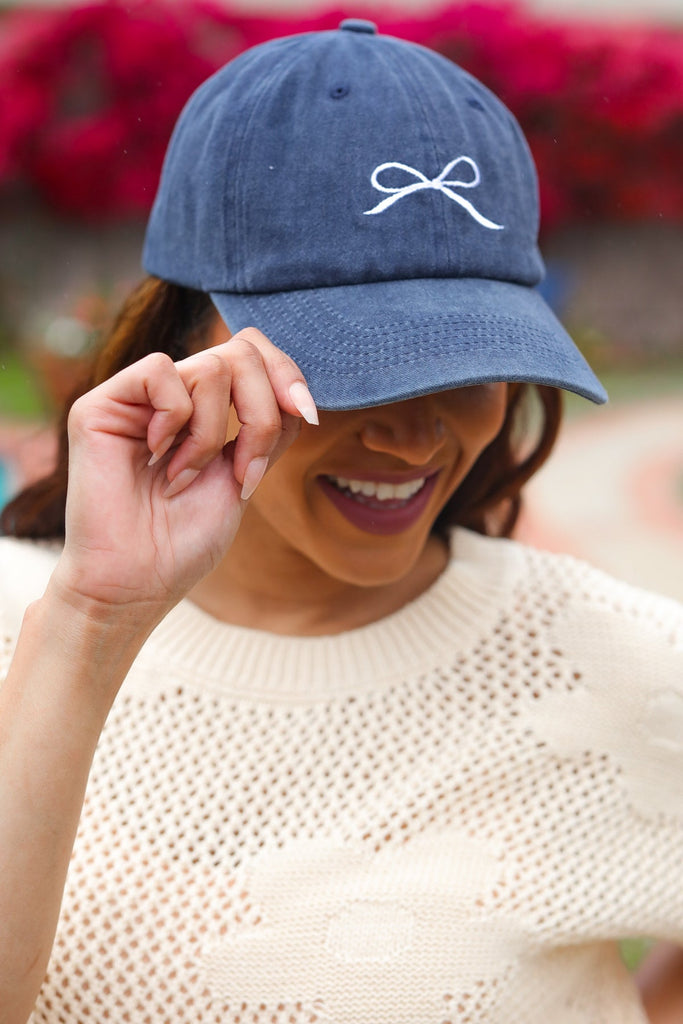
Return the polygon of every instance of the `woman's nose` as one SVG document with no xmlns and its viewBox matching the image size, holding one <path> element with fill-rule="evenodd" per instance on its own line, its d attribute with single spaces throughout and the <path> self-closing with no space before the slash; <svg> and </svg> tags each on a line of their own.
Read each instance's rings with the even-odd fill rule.
<svg viewBox="0 0 683 1024">
<path fill-rule="evenodd" d="M 418 398 L 370 410 L 370 415 L 360 432 L 361 441 L 368 450 L 394 455 L 412 465 L 425 465 L 436 455 L 444 442 L 445 428 L 442 418 L 429 405 Z"/>
</svg>

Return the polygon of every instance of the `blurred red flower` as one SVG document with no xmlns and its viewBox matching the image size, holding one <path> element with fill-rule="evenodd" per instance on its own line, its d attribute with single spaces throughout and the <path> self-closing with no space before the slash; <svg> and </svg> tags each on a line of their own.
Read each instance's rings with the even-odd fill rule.
<svg viewBox="0 0 683 1024">
<path fill-rule="evenodd" d="M 0 189 L 20 182 L 61 212 L 93 220 L 145 214 L 152 202 L 167 141 L 182 104 L 203 79 L 244 48 L 281 34 L 336 27 L 346 11 L 333 9 L 310 17 L 256 18 L 201 0 L 105 0 L 74 7 L 6 13 L 1 16 L 0 91 L 11 100 L 0 107 Z M 432 46 L 463 65 L 498 93 L 518 117 L 526 133 L 539 168 L 544 224 L 549 227 L 570 219 L 683 218 L 683 31 L 651 26 L 604 26 L 573 21 L 544 21 L 512 3 L 459 2 L 429 16 L 375 16 L 382 31 Z"/>
</svg>

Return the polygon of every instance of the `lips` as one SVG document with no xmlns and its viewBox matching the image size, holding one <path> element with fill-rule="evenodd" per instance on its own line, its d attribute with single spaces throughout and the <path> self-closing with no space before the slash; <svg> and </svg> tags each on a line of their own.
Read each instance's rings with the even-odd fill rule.
<svg viewBox="0 0 683 1024">
<path fill-rule="evenodd" d="M 410 480 L 392 481 L 364 480 L 335 476 L 319 476 L 317 481 L 322 490 L 339 512 L 352 524 L 363 531 L 380 535 L 388 535 L 403 532 L 415 524 L 421 517 L 430 500 L 438 477 L 438 472 L 428 476 L 416 477 Z"/>
</svg>

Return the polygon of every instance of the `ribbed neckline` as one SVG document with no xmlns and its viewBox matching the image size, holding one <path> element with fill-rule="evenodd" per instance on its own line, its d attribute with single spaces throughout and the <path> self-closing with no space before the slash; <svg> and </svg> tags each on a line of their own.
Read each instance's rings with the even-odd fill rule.
<svg viewBox="0 0 683 1024">
<path fill-rule="evenodd" d="M 241 697 L 299 703 L 364 692 L 416 672 L 423 672 L 472 647 L 499 616 L 502 600 L 519 572 L 520 560 L 517 545 L 507 541 L 491 540 L 461 529 L 454 531 L 451 547 L 452 557 L 443 573 L 428 590 L 393 614 L 367 626 L 330 636 L 290 637 L 221 623 L 188 600 L 181 602 L 156 629 L 139 658 L 139 664 L 156 675 L 170 673 L 176 679 Z"/>
</svg>

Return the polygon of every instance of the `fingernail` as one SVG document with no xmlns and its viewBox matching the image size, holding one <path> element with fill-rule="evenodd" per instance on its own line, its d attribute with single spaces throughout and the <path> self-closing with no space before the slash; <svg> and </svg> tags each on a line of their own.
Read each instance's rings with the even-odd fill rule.
<svg viewBox="0 0 683 1024">
<path fill-rule="evenodd" d="M 303 382 L 297 381 L 290 386 L 289 391 L 289 395 L 293 403 L 306 422 L 312 425 L 318 425 L 319 421 L 317 409 L 309 390 Z"/>
<path fill-rule="evenodd" d="M 148 462 L 148 467 L 155 465 L 167 452 L 171 446 L 175 438 L 175 434 L 164 440 L 154 452 Z"/>
<path fill-rule="evenodd" d="M 241 499 L 245 501 L 249 499 L 252 495 L 261 481 L 267 469 L 269 461 L 267 457 L 256 457 L 248 465 L 244 477 L 241 495 Z"/>
<path fill-rule="evenodd" d="M 187 468 L 179 473 L 164 491 L 163 498 L 170 498 L 187 488 L 197 477 L 201 471 L 199 469 Z"/>
</svg>

